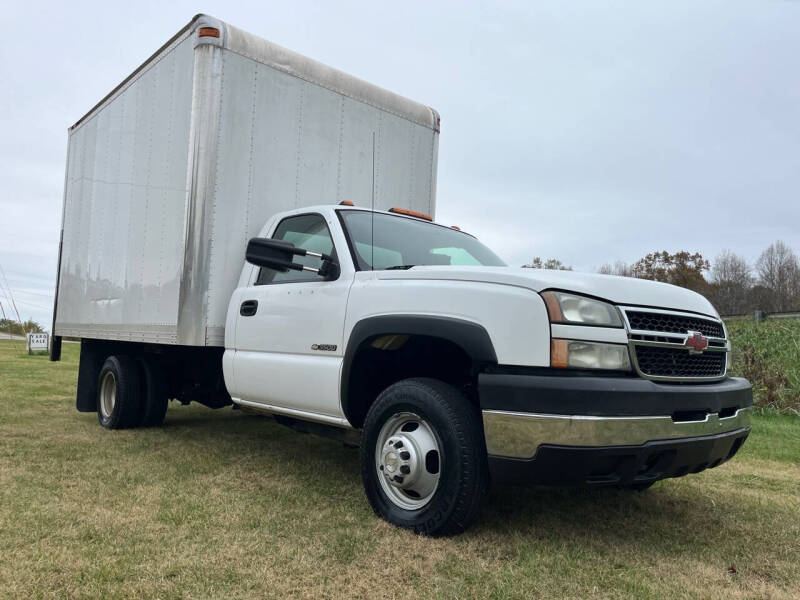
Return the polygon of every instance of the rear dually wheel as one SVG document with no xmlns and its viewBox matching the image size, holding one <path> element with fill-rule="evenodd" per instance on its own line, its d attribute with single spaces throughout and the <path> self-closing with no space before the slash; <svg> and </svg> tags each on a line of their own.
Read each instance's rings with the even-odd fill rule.
<svg viewBox="0 0 800 600">
<path fill-rule="evenodd" d="M 141 390 L 143 395 L 141 421 L 140 425 L 146 427 L 161 425 L 164 420 L 168 404 L 167 378 L 164 369 L 155 357 L 146 356 L 139 358 L 141 373 Z"/>
<path fill-rule="evenodd" d="M 128 356 L 109 356 L 104 363 L 99 373 L 97 389 L 97 410 L 99 423 L 107 429 L 119 429 L 135 427 L 139 424 L 142 413 L 142 399 L 140 393 L 140 373 L 139 366 L 135 360 Z"/>
</svg>

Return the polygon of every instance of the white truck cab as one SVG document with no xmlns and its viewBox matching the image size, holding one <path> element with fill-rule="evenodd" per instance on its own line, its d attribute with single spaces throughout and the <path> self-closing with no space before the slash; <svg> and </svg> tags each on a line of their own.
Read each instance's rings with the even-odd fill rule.
<svg viewBox="0 0 800 600">
<path fill-rule="evenodd" d="M 94 413 L 106 430 L 161 425 L 170 400 L 265 413 L 286 425 L 360 445 L 362 477 L 368 499 L 377 514 L 395 524 L 428 534 L 457 533 L 476 518 L 489 483 L 504 480 L 549 485 L 616 486 L 642 490 L 657 481 L 718 466 L 736 453 L 748 435 L 752 396 L 748 381 L 726 376 L 730 343 L 718 314 L 704 297 L 679 287 L 628 278 L 508 267 L 473 235 L 434 223 L 440 119 L 437 111 L 294 53 L 207 15 L 198 15 L 70 129 L 50 359 L 59 360 L 62 336 L 82 340 L 75 408 Z"/>
<path fill-rule="evenodd" d="M 277 214 L 249 245 L 246 263 L 229 306 L 223 363 L 226 386 L 235 404 L 293 418 L 362 430 L 362 472 L 368 496 L 377 513 L 395 523 L 431 533 L 457 531 L 473 519 L 489 477 L 542 484 L 613 485 L 642 489 L 659 480 L 717 466 L 737 452 L 748 434 L 752 391 L 745 380 L 725 377 L 730 343 L 716 311 L 701 295 L 675 286 L 635 279 L 509 267 L 471 235 L 414 216 L 342 206 L 319 206 Z"/>
</svg>

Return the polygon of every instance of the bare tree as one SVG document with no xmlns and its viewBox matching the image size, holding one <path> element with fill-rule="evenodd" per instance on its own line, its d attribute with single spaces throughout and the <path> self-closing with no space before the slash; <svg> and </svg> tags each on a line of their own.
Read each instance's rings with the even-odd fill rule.
<svg viewBox="0 0 800 600">
<path fill-rule="evenodd" d="M 744 258 L 728 250 L 725 250 L 714 259 L 711 275 L 709 294 L 710 299 L 720 313 L 724 315 L 743 314 L 749 310 L 751 298 L 750 293 L 753 283 L 750 266 Z"/>
<path fill-rule="evenodd" d="M 597 273 L 603 274 L 629 277 L 633 277 L 633 271 L 632 266 L 618 259 L 613 265 L 610 263 L 606 263 L 600 266 Z"/>
<path fill-rule="evenodd" d="M 778 240 L 767 248 L 757 260 L 756 265 L 760 285 L 770 290 L 764 309 L 777 312 L 791 310 L 797 307 L 800 291 L 800 264 L 796 255 L 791 248 L 782 241 Z"/>
</svg>

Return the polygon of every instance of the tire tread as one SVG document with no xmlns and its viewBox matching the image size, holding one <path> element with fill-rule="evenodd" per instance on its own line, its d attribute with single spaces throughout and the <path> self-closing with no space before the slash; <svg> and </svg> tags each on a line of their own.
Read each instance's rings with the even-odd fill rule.
<svg viewBox="0 0 800 600">
<path fill-rule="evenodd" d="M 158 426 L 163 423 L 168 405 L 168 396 L 165 373 L 161 365 L 155 359 L 148 357 L 140 357 L 138 361 L 141 369 L 141 391 L 143 399 L 143 409 L 141 413 L 141 426 L 146 427 Z"/>
<path fill-rule="evenodd" d="M 374 469 L 373 449 L 362 445 L 362 475 L 369 500 L 376 514 L 400 526 L 411 528 L 418 534 L 435 535 L 454 535 L 462 532 L 477 518 L 488 487 L 488 469 L 482 425 L 479 412 L 459 390 L 444 382 L 430 378 L 411 378 L 393 384 L 380 395 L 369 411 L 364 426 L 364 431 L 379 430 L 382 424 L 378 421 L 387 406 L 395 402 L 394 395 L 401 394 L 417 398 L 426 398 L 422 403 L 430 401 L 443 411 L 446 422 L 451 426 L 458 445 L 458 459 L 460 463 L 461 483 L 456 493 L 454 505 L 442 521 L 432 523 L 424 519 L 418 522 L 404 522 L 394 519 L 383 510 L 380 501 L 371 495 L 382 492 L 372 487 L 368 481 Z"/>
<path fill-rule="evenodd" d="M 141 419 L 142 407 L 142 401 L 140 381 L 139 366 L 132 357 L 125 355 L 112 355 L 107 358 L 102 367 L 98 376 L 97 394 L 98 404 L 98 418 L 102 426 L 111 429 L 123 429 L 136 427 Z M 107 370 L 113 370 L 117 383 L 117 395 L 114 413 L 108 421 L 104 421 L 99 405 L 101 388 L 100 381 Z"/>
</svg>

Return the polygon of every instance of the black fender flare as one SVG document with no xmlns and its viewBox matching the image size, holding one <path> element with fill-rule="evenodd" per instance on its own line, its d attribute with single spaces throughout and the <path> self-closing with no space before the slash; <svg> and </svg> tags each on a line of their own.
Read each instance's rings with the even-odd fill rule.
<svg viewBox="0 0 800 600">
<path fill-rule="evenodd" d="M 438 338 L 452 342 L 463 350 L 474 362 L 484 364 L 497 364 L 497 358 L 491 338 L 483 326 L 475 322 L 444 316 L 403 314 L 405 315 L 387 315 L 368 317 L 356 323 L 348 339 L 343 361 L 340 388 L 342 409 L 346 417 L 350 420 L 349 401 L 349 386 L 353 361 L 365 342 L 380 335 L 415 335 Z"/>
</svg>

